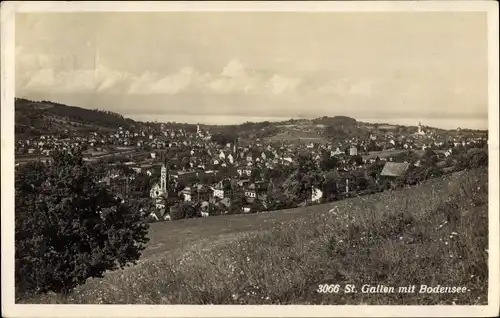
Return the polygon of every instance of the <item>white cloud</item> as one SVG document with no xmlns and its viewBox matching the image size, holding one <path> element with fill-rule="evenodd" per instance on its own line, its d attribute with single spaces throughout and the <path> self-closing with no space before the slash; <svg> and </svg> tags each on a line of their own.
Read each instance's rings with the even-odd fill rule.
<svg viewBox="0 0 500 318">
<path fill-rule="evenodd" d="M 236 59 L 233 59 L 224 67 L 221 75 L 225 77 L 234 78 L 247 78 L 248 76 L 245 67 L 243 63 Z"/>
<path fill-rule="evenodd" d="M 127 75 L 126 81 L 129 87 L 128 93 L 135 94 L 150 93 L 152 88 L 160 79 L 158 75 L 150 72 L 146 72 L 138 76 L 134 76 L 130 74 Z"/>
<path fill-rule="evenodd" d="M 233 59 L 224 67 L 219 75 L 211 76 L 208 86 L 213 92 L 222 94 L 239 93 L 250 93 L 259 88 L 262 84 L 262 80 L 260 74 L 250 74 L 250 73 L 242 62 L 236 59 Z"/>
<path fill-rule="evenodd" d="M 279 95 L 284 93 L 287 92 L 294 92 L 301 82 L 301 78 L 291 78 L 282 76 L 275 74 L 267 83 L 266 87 L 270 89 L 271 93 L 275 95 Z"/>
<path fill-rule="evenodd" d="M 64 93 L 76 93 L 94 91 L 98 88 L 99 80 L 95 71 L 93 70 L 80 70 L 73 72 L 61 72 L 57 73 L 50 69 L 41 69 L 30 77 L 30 78 L 24 86 L 24 89 L 31 90 L 57 91 Z"/>
<path fill-rule="evenodd" d="M 191 66 L 187 66 L 172 74 L 160 74 L 147 71 L 139 75 L 121 71 L 109 69 L 99 64 L 95 70 L 54 71 L 57 60 L 50 56 L 34 55 L 28 53 L 21 47 L 17 49 L 18 58 L 17 62 L 21 67 L 22 72 L 18 70 L 19 82 L 19 91 L 40 91 L 66 93 L 77 93 L 108 92 L 141 95 L 153 94 L 158 95 L 175 95 L 183 92 L 192 93 L 205 93 L 217 95 L 239 94 L 244 95 L 256 94 L 263 96 L 296 96 L 298 92 L 320 96 L 329 95 L 337 95 L 341 96 L 354 95 L 369 96 L 373 89 L 373 83 L 369 81 L 356 81 L 344 79 L 330 81 L 323 85 L 308 86 L 303 78 L 284 76 L 283 74 L 260 72 L 247 67 L 244 63 L 237 59 L 231 60 L 221 69 L 220 73 L 202 73 Z M 37 71 L 29 73 L 28 68 Z"/>
</svg>

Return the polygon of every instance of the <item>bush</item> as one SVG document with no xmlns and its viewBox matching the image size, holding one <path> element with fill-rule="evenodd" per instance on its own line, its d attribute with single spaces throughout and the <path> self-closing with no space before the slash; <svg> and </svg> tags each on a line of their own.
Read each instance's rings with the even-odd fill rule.
<svg viewBox="0 0 500 318">
<path fill-rule="evenodd" d="M 93 167 L 83 164 L 81 154 L 75 155 L 56 153 L 53 164 L 32 163 L 17 172 L 15 188 L 16 201 L 15 222 L 15 281 L 16 299 L 31 295 L 50 291 L 66 293 L 90 277 L 101 277 L 105 271 L 123 267 L 138 260 L 146 242 L 148 226 L 138 211 L 133 211 L 130 207 L 111 195 L 105 188 L 95 182 Z"/>
<path fill-rule="evenodd" d="M 488 166 L 488 153 L 487 149 L 470 149 L 467 153 L 467 154 L 464 161 L 465 161 L 465 166 L 468 168 L 476 168 L 484 166 Z"/>
</svg>

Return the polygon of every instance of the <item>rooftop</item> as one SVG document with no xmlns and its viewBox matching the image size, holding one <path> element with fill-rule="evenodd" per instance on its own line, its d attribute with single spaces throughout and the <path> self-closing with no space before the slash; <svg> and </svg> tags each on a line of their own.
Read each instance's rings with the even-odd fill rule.
<svg viewBox="0 0 500 318">
<path fill-rule="evenodd" d="M 380 175 L 382 176 L 399 177 L 403 175 L 405 173 L 409 166 L 409 165 L 410 164 L 406 163 L 386 162 L 382 171 Z"/>
</svg>

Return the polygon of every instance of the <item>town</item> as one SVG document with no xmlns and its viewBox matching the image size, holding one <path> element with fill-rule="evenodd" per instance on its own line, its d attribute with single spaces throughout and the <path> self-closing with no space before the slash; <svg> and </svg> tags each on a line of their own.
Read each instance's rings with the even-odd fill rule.
<svg viewBox="0 0 500 318">
<path fill-rule="evenodd" d="M 28 315 L 26 304 L 39 316 L 53 316 L 57 305 L 98 304 L 101 315 L 120 315 L 120 305 L 141 304 L 134 316 L 249 316 L 248 304 L 265 316 L 335 316 L 335 307 L 346 305 L 353 312 L 399 311 L 406 304 L 410 316 L 421 306 L 428 316 L 430 306 L 470 316 L 497 313 L 498 304 L 493 301 L 497 251 L 491 242 L 498 229 L 493 216 L 498 185 L 498 135 L 495 61 L 496 7 L 485 2 L 466 5 L 419 3 L 354 3 L 350 4 L 243 2 L 232 5 L 204 2 L 117 4 L 63 3 L 63 7 L 42 3 L 42 12 L 29 3 L 5 3 L 5 53 L 2 113 L 3 186 L 2 203 L 6 257 L 2 257 L 3 274 L 14 276 L 1 284 L 7 301 L 1 310 L 12 317 Z M 132 316 L 133 307 L 124 307 L 124 316 Z M 79 308 L 76 315 L 93 316 Z"/>
<path fill-rule="evenodd" d="M 211 126 L 196 124 L 156 123 L 135 123 L 127 127 L 119 126 L 114 129 L 87 129 L 83 132 L 71 129 L 16 138 L 16 166 L 35 160 L 50 162 L 53 151 L 82 151 L 83 160 L 99 167 L 97 179 L 124 201 L 138 202 L 141 213 L 146 214 L 150 221 L 157 221 L 225 214 L 256 213 L 334 201 L 349 197 L 375 193 L 399 186 L 412 185 L 424 180 L 462 169 L 464 165 L 479 165 L 487 161 L 487 132 L 461 129 L 445 130 L 425 126 L 420 123 L 414 127 L 384 124 L 358 122 L 351 118 L 338 116 L 273 123 L 248 123 L 241 125 L 251 129 L 224 130 L 223 126 Z M 69 121 L 66 117 L 56 118 L 51 121 Z M 297 171 L 306 167 L 308 171 Z"/>
</svg>

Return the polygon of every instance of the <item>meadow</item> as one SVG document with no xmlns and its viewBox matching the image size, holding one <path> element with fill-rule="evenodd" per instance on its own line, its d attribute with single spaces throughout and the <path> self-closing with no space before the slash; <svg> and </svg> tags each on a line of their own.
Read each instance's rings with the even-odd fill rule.
<svg viewBox="0 0 500 318">
<path fill-rule="evenodd" d="M 459 172 L 412 187 L 303 208 L 265 213 L 190 219 L 152 224 L 149 233 L 150 241 L 138 265 L 107 273 L 103 278 L 90 279 L 69 294 L 49 294 L 22 302 L 28 303 L 129 304 L 387 304 L 414 305 L 455 304 L 486 304 L 488 283 L 488 179 L 487 168 Z M 417 285 L 416 293 L 361 293 L 362 284 L 393 286 L 397 290 L 399 286 Z M 468 291 L 458 294 L 439 294 L 417 293 L 421 284 L 432 286 L 464 286 Z M 320 285 L 340 285 L 340 291 L 336 293 L 333 288 L 324 293 L 317 292 Z M 357 293 L 345 293 L 345 284 L 356 285 Z"/>
</svg>

